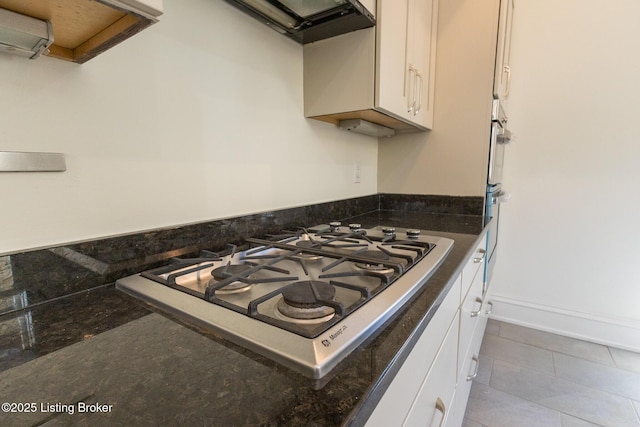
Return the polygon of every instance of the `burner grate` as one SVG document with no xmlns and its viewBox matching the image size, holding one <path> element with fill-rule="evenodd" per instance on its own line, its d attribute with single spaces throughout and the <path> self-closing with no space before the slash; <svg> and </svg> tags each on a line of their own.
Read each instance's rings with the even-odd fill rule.
<svg viewBox="0 0 640 427">
<path fill-rule="evenodd" d="M 166 286 L 191 294 L 209 302 L 309 338 L 315 337 L 327 330 L 388 287 L 430 251 L 436 245 L 417 241 L 396 240 L 394 236 L 386 235 L 381 238 L 367 236 L 364 230 L 344 232 L 333 231 L 310 233 L 304 228 L 297 232 L 288 232 L 263 239 L 247 238 L 248 248 L 240 252 L 236 245 L 228 245 L 224 255 L 204 250 L 196 258 L 172 259 L 169 265 L 142 273 L 143 277 L 149 278 Z M 260 307 L 273 304 L 300 281 L 325 281 L 342 293 L 347 293 L 349 302 L 345 303 L 338 298 L 318 298 L 318 302 L 334 310 L 334 314 L 318 324 L 296 324 L 264 313 Z M 181 285 L 181 277 L 202 273 L 205 277 L 202 289 L 195 289 Z M 357 283 L 363 280 L 366 285 Z"/>
</svg>

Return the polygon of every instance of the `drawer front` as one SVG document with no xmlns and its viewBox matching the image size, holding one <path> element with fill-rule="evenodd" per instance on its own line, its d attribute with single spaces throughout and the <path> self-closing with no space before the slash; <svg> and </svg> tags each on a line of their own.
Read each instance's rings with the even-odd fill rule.
<svg viewBox="0 0 640 427">
<path fill-rule="evenodd" d="M 462 286 L 461 303 L 462 303 L 476 275 L 480 274 L 483 275 L 483 269 L 486 253 L 486 235 L 477 244 L 471 257 L 466 263 L 462 273 Z"/>
<path fill-rule="evenodd" d="M 463 362 L 462 369 L 459 373 L 456 391 L 452 410 L 447 421 L 447 425 L 458 426 L 462 425 L 463 420 L 473 379 L 475 378 L 479 368 L 479 351 L 481 346 L 483 334 L 479 323 L 473 336 L 472 341 L 467 353 L 463 358 Z"/>
<path fill-rule="evenodd" d="M 457 314 L 459 306 L 459 295 L 462 281 L 458 278 L 431 320 L 383 396 L 366 424 L 368 426 L 387 426 L 398 425 L 406 416 L 415 397 L 418 393 L 425 378 L 443 342 L 451 325 L 457 328 Z M 451 382 L 456 382 L 454 376 Z M 457 359 L 453 354 L 453 360 Z"/>
<path fill-rule="evenodd" d="M 475 331 L 482 318 L 486 323 L 486 316 L 483 311 L 484 306 L 482 297 L 483 283 L 483 275 L 479 272 L 475 277 L 469 290 L 461 306 L 459 348 L 460 346 L 460 359 L 458 363 L 458 370 L 462 370 L 463 356 L 467 353 L 472 341 L 472 339 Z"/>
<path fill-rule="evenodd" d="M 453 322 L 436 358 L 428 374 L 423 383 L 419 392 L 403 425 L 408 427 L 417 426 L 423 427 L 427 425 L 443 425 L 452 410 L 452 406 L 456 382 L 457 338 L 457 322 Z"/>
</svg>

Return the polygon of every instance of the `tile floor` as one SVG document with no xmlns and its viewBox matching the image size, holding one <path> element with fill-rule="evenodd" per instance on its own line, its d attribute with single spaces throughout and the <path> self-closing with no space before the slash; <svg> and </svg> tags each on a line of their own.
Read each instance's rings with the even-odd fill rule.
<svg viewBox="0 0 640 427">
<path fill-rule="evenodd" d="M 503 427 L 532 426 L 555 427 L 606 426 L 640 426 L 640 354 L 531 329 L 489 319 L 480 353 L 479 373 L 472 385 L 463 427 Z"/>
</svg>

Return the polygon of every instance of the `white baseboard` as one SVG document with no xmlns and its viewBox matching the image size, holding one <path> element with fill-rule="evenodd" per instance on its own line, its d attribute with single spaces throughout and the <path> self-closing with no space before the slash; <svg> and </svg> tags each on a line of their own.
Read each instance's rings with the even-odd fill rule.
<svg viewBox="0 0 640 427">
<path fill-rule="evenodd" d="M 617 319 L 578 312 L 497 296 L 491 296 L 493 307 L 490 317 L 494 319 L 527 327 L 596 343 L 637 352 L 640 352 L 640 322 L 628 319 Z"/>
</svg>

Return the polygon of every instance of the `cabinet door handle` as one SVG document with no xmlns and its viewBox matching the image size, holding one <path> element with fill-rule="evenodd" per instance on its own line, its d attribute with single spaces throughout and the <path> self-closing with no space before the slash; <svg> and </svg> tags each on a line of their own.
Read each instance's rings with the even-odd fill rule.
<svg viewBox="0 0 640 427">
<path fill-rule="evenodd" d="M 486 255 L 486 250 L 484 249 L 478 249 L 479 256 L 475 257 L 473 262 L 475 263 L 479 263 L 482 262 Z"/>
<path fill-rule="evenodd" d="M 422 88 L 423 84 L 423 79 L 422 75 L 418 72 L 416 72 L 416 84 L 414 85 L 414 89 L 417 94 L 417 96 L 414 92 L 414 99 L 417 97 L 417 105 L 416 106 L 414 110 L 414 116 L 418 114 L 420 111 L 422 106 L 421 101 Z M 418 84 L 419 81 L 419 86 Z"/>
<path fill-rule="evenodd" d="M 436 410 L 442 414 L 442 417 L 439 424 L 438 423 L 438 427 L 442 427 L 443 424 L 446 417 L 446 408 L 444 403 L 440 397 L 439 396 L 436 400 L 435 406 Z M 432 423 L 433 425 L 433 420 Z"/>
<path fill-rule="evenodd" d="M 408 72 L 408 83 L 409 87 L 407 91 L 408 103 L 408 108 L 407 112 L 410 113 L 414 110 L 416 102 L 415 98 L 415 94 L 416 78 L 417 72 L 415 68 L 411 65 L 409 65 Z M 411 77 L 413 73 L 413 78 Z"/>
<path fill-rule="evenodd" d="M 506 80 L 505 91 L 503 97 L 503 98 L 507 98 L 509 94 L 510 90 L 510 85 L 511 77 L 510 66 L 506 65 L 503 67 L 503 71 L 506 75 Z"/>
<path fill-rule="evenodd" d="M 479 314 L 482 308 L 483 300 L 479 297 L 477 297 L 475 301 L 476 302 L 480 304 L 480 308 L 476 311 L 471 311 L 470 316 L 473 317 L 477 317 Z"/>
<path fill-rule="evenodd" d="M 471 381 L 477 377 L 479 368 L 479 360 L 478 356 L 474 355 L 472 357 L 472 361 L 476 362 L 475 363 L 475 368 L 473 374 L 467 376 L 466 380 L 469 381 Z"/>
<path fill-rule="evenodd" d="M 488 310 L 486 310 L 485 309 L 484 314 L 488 315 L 492 313 L 493 304 L 492 301 L 488 301 L 487 304 L 489 306 Z"/>
</svg>

